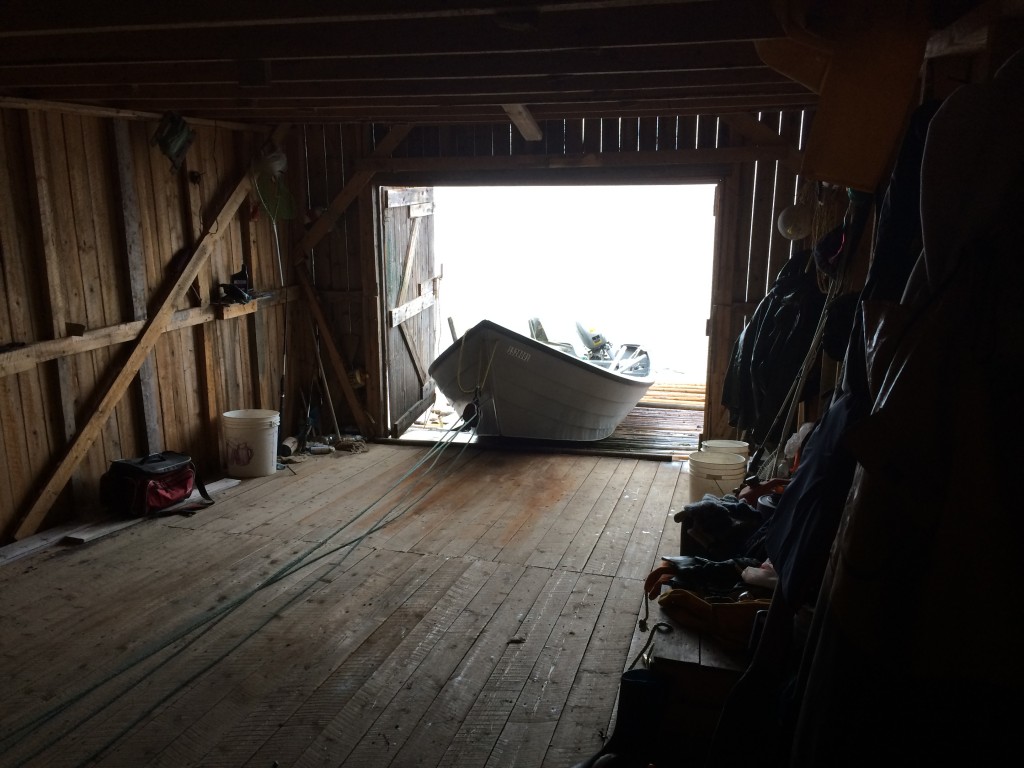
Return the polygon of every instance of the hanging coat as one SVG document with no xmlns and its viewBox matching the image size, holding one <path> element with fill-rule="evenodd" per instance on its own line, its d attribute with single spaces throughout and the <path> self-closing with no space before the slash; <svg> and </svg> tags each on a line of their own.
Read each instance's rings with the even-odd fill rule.
<svg viewBox="0 0 1024 768">
<path fill-rule="evenodd" d="M 773 286 L 758 305 L 750 319 L 734 343 L 730 363 L 724 382 L 721 404 L 730 411 L 729 425 L 747 432 L 750 442 L 759 443 L 765 440 L 800 370 L 811 343 L 825 303 L 825 297 L 818 285 L 816 269 L 810 263 L 812 251 L 806 250 L 792 256 L 780 271 Z"/>
<path fill-rule="evenodd" d="M 1024 353 L 1024 310 L 1018 297 L 1024 280 L 1021 211 L 1024 207 L 1024 57 L 1022 50 L 1003 66 L 991 84 L 961 87 L 938 109 L 929 127 L 921 173 L 922 251 L 900 302 L 864 302 L 865 368 L 873 399 L 870 413 L 847 437 L 857 465 L 825 574 L 801 670 L 802 696 L 792 750 L 793 767 L 947 764 L 986 765 L 1018 750 L 1019 702 L 1024 689 L 1024 659 L 1020 652 L 1019 609 L 1013 600 L 1024 528 L 1013 485 L 1022 460 L 1019 363 Z M 969 464 L 957 460 L 957 438 L 969 438 Z"/>
</svg>

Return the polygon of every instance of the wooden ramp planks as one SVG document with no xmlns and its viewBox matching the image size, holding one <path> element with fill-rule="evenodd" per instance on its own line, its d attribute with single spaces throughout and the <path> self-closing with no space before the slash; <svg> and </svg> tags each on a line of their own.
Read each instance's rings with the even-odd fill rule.
<svg viewBox="0 0 1024 768">
<path fill-rule="evenodd" d="M 568 766 L 596 751 L 612 725 L 620 675 L 648 637 L 635 627 L 642 608 L 642 580 L 660 553 L 678 551 L 678 527 L 667 525 L 685 479 L 679 464 L 614 457 L 473 450 L 422 475 L 415 469 L 426 453 L 421 447 L 372 444 L 366 454 L 318 457 L 272 477 L 244 481 L 193 517 L 149 521 L 72 549 L 40 552 L 0 570 L 5 598 L 0 640 L 12 663 L 0 723 L 0 747 L 20 765 L 189 766 L 341 765 L 352 766 Z M 404 482 L 418 502 L 410 507 L 393 506 L 391 523 L 350 544 L 380 519 L 360 515 Z"/>
</svg>

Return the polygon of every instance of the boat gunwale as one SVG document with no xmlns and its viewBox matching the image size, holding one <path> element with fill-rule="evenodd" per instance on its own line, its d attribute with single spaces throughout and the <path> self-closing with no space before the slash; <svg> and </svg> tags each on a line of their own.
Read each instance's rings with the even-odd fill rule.
<svg viewBox="0 0 1024 768">
<path fill-rule="evenodd" d="M 610 370 L 585 359 L 569 355 L 556 347 L 523 334 L 492 321 L 484 319 L 464 332 L 460 337 L 439 354 L 428 367 L 428 373 L 432 376 L 437 368 L 453 354 L 458 354 L 460 347 L 471 341 L 471 336 L 482 336 L 487 332 L 492 332 L 510 341 L 523 344 L 536 350 L 550 353 L 553 358 L 558 359 L 564 358 L 565 362 L 587 371 L 599 372 L 602 376 L 613 381 L 647 389 L 655 383 L 654 376 L 639 376 L 622 373 Z"/>
</svg>

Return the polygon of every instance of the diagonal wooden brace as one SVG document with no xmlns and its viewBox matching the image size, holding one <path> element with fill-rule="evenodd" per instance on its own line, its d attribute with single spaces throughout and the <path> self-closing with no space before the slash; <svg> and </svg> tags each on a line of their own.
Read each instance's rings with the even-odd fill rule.
<svg viewBox="0 0 1024 768">
<path fill-rule="evenodd" d="M 362 434 L 370 437 L 373 433 L 371 419 L 358 399 L 349 379 L 349 373 L 334 341 L 332 332 L 311 278 L 307 264 L 308 252 L 320 242 L 333 228 L 335 221 L 357 198 L 376 173 L 374 170 L 361 170 L 356 172 L 345 186 L 331 202 L 328 208 L 313 224 L 293 250 L 292 257 L 299 283 L 309 303 L 310 309 L 320 330 L 320 339 L 325 344 L 329 361 L 348 405 Z M 378 144 L 370 157 L 384 157 L 390 154 L 404 139 L 412 128 L 408 124 L 394 127 Z"/>
</svg>

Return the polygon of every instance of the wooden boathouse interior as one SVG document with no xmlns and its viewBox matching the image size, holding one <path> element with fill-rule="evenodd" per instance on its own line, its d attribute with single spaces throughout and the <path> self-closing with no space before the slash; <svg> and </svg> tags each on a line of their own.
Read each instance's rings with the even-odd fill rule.
<svg viewBox="0 0 1024 768">
<path fill-rule="evenodd" d="M 1024 42 L 1024 7 L 1018 1 L 825 2 L 821 0 L 393 1 L 215 4 L 31 3 L 17 0 L 0 9 L 0 519 L 0 766 L 501 766 L 569 768 L 600 751 L 615 727 L 621 675 L 629 668 L 656 666 L 672 681 L 664 712 L 679 735 L 679 764 L 702 765 L 724 700 L 753 654 L 672 622 L 644 600 L 643 583 L 662 556 L 680 553 L 679 510 L 693 499 L 684 458 L 703 439 L 747 439 L 721 397 L 737 340 L 789 259 L 844 221 L 850 189 L 873 196 L 871 218 L 843 277 L 848 292 L 863 287 L 871 261 L 873 224 L 913 108 L 969 84 L 985 84 Z M 701 404 L 648 403 L 628 440 L 587 447 L 399 440 L 436 402 L 427 367 L 447 333 L 436 306 L 445 279 L 433 252 L 432 188 L 439 186 L 675 184 L 716 184 L 714 259 L 707 372 Z M 114 460 L 174 450 L 191 456 L 216 503 L 187 515 L 124 519 L 99 504 L 101 477 Z M 278 411 L 281 437 L 302 432 L 314 391 L 338 442 L 333 453 L 299 456 L 265 477 L 230 478 L 223 414 L 245 408 Z M 814 422 L 842 376 L 842 357 L 820 354 L 796 422 Z M 816 214 L 803 239 L 787 239 L 777 224 L 782 211 L 813 198 Z M 650 279 L 685 281 L 687 255 L 681 252 Z M 232 277 L 245 270 L 252 290 L 246 302 L 232 301 Z M 651 323 L 671 320 L 672 307 L 657 307 Z"/>
</svg>

